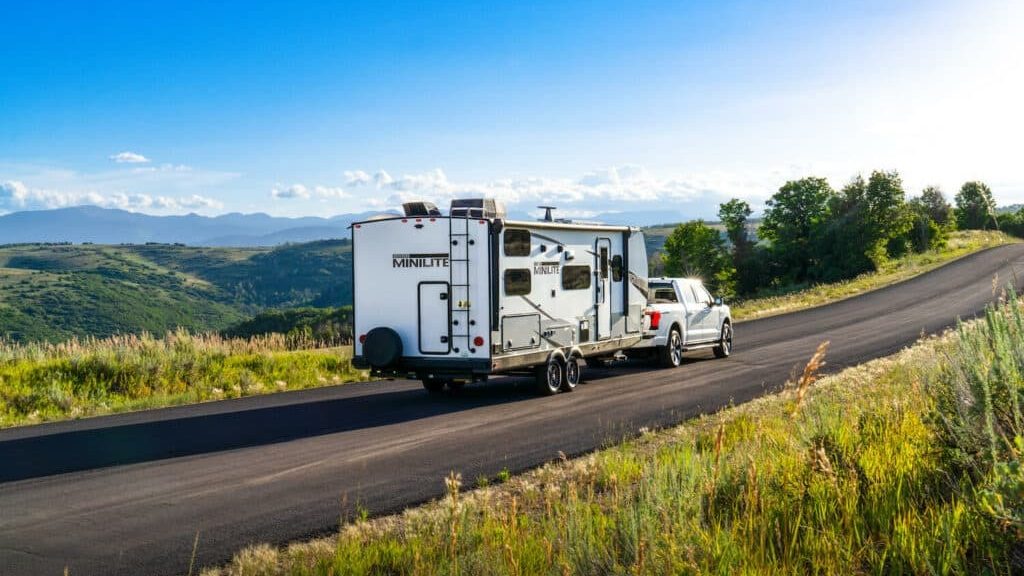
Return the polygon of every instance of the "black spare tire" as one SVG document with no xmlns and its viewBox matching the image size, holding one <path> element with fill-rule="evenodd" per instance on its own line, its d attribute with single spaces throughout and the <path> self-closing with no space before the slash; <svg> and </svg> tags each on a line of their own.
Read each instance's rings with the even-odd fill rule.
<svg viewBox="0 0 1024 576">
<path fill-rule="evenodd" d="M 401 358 L 403 350 L 401 338 L 393 329 L 385 327 L 377 327 L 369 331 L 363 344 L 363 355 L 366 361 L 372 366 L 381 368 L 389 366 L 396 362 Z"/>
</svg>

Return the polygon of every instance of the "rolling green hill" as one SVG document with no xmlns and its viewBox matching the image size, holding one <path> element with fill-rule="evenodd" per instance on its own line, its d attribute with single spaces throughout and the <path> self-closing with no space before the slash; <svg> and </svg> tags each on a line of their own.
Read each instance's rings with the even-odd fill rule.
<svg viewBox="0 0 1024 576">
<path fill-rule="evenodd" d="M 351 302 L 351 248 L 349 240 L 327 240 L 269 248 L 204 248 L 170 244 L 116 245 L 25 244 L 0 246 L 0 336 L 17 341 L 47 340 L 56 341 L 76 336 L 107 336 L 118 333 L 161 332 L 179 327 L 195 331 L 221 330 L 266 309 L 302 306 L 339 306 Z"/>
</svg>

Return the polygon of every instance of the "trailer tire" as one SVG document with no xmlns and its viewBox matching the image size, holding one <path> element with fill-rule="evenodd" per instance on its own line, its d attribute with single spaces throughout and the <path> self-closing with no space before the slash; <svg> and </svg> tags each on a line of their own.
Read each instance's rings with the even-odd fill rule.
<svg viewBox="0 0 1024 576">
<path fill-rule="evenodd" d="M 673 368 L 680 366 L 682 362 L 683 348 L 683 343 L 681 334 L 678 328 L 673 326 L 670 330 L 666 345 L 659 347 L 658 354 L 659 363 L 664 367 Z"/>
<path fill-rule="evenodd" d="M 725 358 L 731 355 L 733 344 L 733 331 L 729 322 L 725 322 L 723 325 L 721 334 L 719 344 L 713 348 L 713 353 L 716 358 Z"/>
<path fill-rule="evenodd" d="M 554 395 L 562 389 L 565 378 L 565 365 L 561 357 L 557 355 L 552 355 L 545 364 L 535 367 L 535 373 L 536 387 L 539 394 L 546 396 Z"/>
<path fill-rule="evenodd" d="M 582 383 L 583 373 L 582 358 L 577 354 L 571 354 L 565 365 L 565 376 L 562 388 L 563 391 L 570 392 L 574 390 L 578 384 Z"/>
<path fill-rule="evenodd" d="M 367 333 L 363 348 L 364 356 L 371 366 L 382 368 L 389 366 L 398 361 L 403 353 L 402 341 L 396 331 L 387 327 L 377 327 L 372 329 Z"/>
</svg>

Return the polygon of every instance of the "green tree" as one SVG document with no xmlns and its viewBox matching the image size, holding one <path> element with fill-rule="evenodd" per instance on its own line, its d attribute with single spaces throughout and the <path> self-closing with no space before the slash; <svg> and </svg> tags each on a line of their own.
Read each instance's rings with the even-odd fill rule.
<svg viewBox="0 0 1024 576">
<path fill-rule="evenodd" d="M 946 199 L 940 188 L 936 186 L 929 186 L 924 189 L 920 197 L 920 203 L 930 219 L 941 227 L 949 226 L 955 223 L 955 217 L 952 207 Z"/>
<path fill-rule="evenodd" d="M 725 203 L 721 204 L 718 214 L 720 219 L 726 230 L 728 238 L 734 247 L 746 246 L 749 242 L 749 237 L 747 229 L 747 222 L 749 217 L 752 213 L 752 209 L 748 203 L 742 200 L 734 198 Z"/>
<path fill-rule="evenodd" d="M 699 277 L 706 283 L 711 291 L 727 296 L 734 295 L 734 280 L 735 270 L 730 263 L 724 241 L 719 232 L 708 226 L 701 220 L 679 224 L 665 241 L 663 257 L 666 275 L 674 277 Z"/>
<path fill-rule="evenodd" d="M 948 219 L 946 225 L 941 225 L 933 219 L 934 212 L 924 197 L 918 197 L 907 203 L 911 216 L 912 225 L 909 232 L 909 239 L 911 247 L 915 252 L 921 253 L 931 249 L 935 249 L 944 246 L 948 239 Z"/>
<path fill-rule="evenodd" d="M 731 245 L 732 266 L 735 271 L 735 291 L 740 294 L 749 294 L 755 292 L 760 285 L 765 283 L 763 261 L 755 242 L 751 240 L 748 230 L 748 219 L 752 212 L 750 205 L 746 202 L 738 199 L 733 199 L 720 205 L 718 215 L 726 230 Z"/>
<path fill-rule="evenodd" d="M 982 182 L 972 181 L 964 184 L 955 198 L 956 207 L 955 211 L 957 226 L 961 229 L 980 229 L 985 230 L 992 226 L 998 227 L 994 212 L 995 205 L 992 193 L 989 187 Z"/>
<path fill-rule="evenodd" d="M 808 278 L 808 272 L 813 264 L 814 252 L 812 244 L 814 235 L 829 216 L 829 202 L 836 194 L 824 178 L 809 177 L 799 180 L 786 182 L 766 203 L 765 217 L 759 230 L 759 235 L 771 242 L 772 256 L 786 278 L 791 281 L 801 282 Z"/>
<path fill-rule="evenodd" d="M 828 219 L 823 222 L 815 238 L 814 246 L 816 267 L 811 271 L 814 280 L 830 282 L 854 276 L 873 268 L 873 263 L 868 254 L 871 240 L 866 228 L 866 208 L 867 182 L 859 175 L 854 178 L 836 194 L 829 199 Z"/>
<path fill-rule="evenodd" d="M 897 172 L 874 171 L 868 180 L 865 197 L 866 208 L 864 212 L 866 231 L 868 238 L 867 254 L 877 266 L 888 257 L 900 256 L 906 252 L 906 239 L 912 225 L 912 215 L 906 206 L 905 195 L 901 178 Z"/>
</svg>

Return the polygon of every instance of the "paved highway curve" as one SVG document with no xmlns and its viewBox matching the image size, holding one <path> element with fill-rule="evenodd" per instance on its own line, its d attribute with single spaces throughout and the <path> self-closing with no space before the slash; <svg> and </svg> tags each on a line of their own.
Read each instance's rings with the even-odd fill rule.
<svg viewBox="0 0 1024 576">
<path fill-rule="evenodd" d="M 544 398 L 532 396 L 528 381 L 508 378 L 466 388 L 460 395 L 427 396 L 418 382 L 395 381 L 364 383 L 0 431 L 0 574 L 60 574 L 66 566 L 73 576 L 96 574 L 171 574 L 187 572 L 198 531 L 197 565 L 224 561 L 242 546 L 261 542 L 281 543 L 335 531 L 345 501 L 349 515 L 357 503 L 376 514 L 396 511 L 441 495 L 443 477 L 453 469 L 470 479 L 507 469 L 521 471 L 557 457 L 558 452 L 580 454 L 636 432 L 639 427 L 667 425 L 777 390 L 797 365 L 801 367 L 822 340 L 831 340 L 827 369 L 831 371 L 893 353 L 926 333 L 933 333 L 980 312 L 991 299 L 994 274 L 1001 284 L 1014 279 L 1014 268 L 1024 274 L 1024 245 L 1009 245 L 978 253 L 906 282 L 820 308 L 743 323 L 736 328 L 736 353 L 728 360 L 710 360 L 710 352 L 695 353 L 680 369 L 662 370 L 635 365 L 588 374 L 590 382 L 573 393 Z"/>
</svg>

